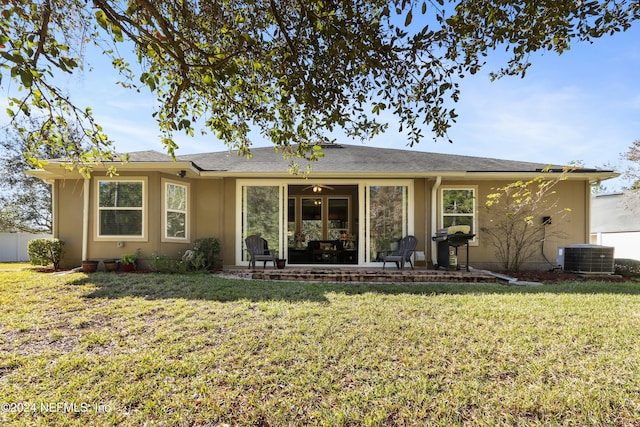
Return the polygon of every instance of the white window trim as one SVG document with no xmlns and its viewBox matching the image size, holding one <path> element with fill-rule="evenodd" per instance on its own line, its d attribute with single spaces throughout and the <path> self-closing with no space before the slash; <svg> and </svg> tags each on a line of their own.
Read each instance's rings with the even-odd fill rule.
<svg viewBox="0 0 640 427">
<path fill-rule="evenodd" d="M 447 190 L 472 190 L 474 195 L 473 202 L 473 217 L 472 221 L 473 225 L 473 232 L 476 236 L 468 242 L 470 246 L 478 246 L 478 206 L 477 202 L 478 198 L 478 185 L 442 185 L 439 189 L 439 206 L 438 229 L 443 228 L 444 208 L 443 193 Z M 468 216 L 468 214 L 464 214 L 463 216 Z"/>
<path fill-rule="evenodd" d="M 125 177 L 116 177 L 95 179 L 94 191 L 95 203 L 95 212 L 94 241 L 120 241 L 143 242 L 148 241 L 148 191 L 148 177 L 127 176 Z M 100 235 L 100 215 L 101 211 L 100 202 L 100 183 L 105 182 L 116 182 L 114 181 L 125 182 L 138 182 L 142 183 L 142 228 L 141 226 L 142 235 Z"/>
<path fill-rule="evenodd" d="M 162 226 L 162 233 L 161 242 L 171 242 L 190 243 L 190 184 L 185 182 L 176 181 L 163 178 L 161 181 L 162 185 Z M 171 210 L 167 208 L 167 194 L 169 185 L 173 185 L 187 188 L 186 191 L 185 211 Z M 185 214 L 185 237 L 175 237 L 167 235 L 167 216 L 168 212 L 177 212 Z"/>
</svg>

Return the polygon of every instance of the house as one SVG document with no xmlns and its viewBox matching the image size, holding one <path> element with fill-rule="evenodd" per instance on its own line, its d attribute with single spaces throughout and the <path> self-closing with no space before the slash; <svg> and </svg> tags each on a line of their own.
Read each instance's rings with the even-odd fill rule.
<svg viewBox="0 0 640 427">
<path fill-rule="evenodd" d="M 614 247 L 614 257 L 640 260 L 640 219 L 627 203 L 625 193 L 611 193 L 609 194 L 599 194 L 593 197 L 591 203 L 591 238 L 590 243 L 606 246 Z"/>
<path fill-rule="evenodd" d="M 394 247 L 400 237 L 411 234 L 419 238 L 415 263 L 424 266 L 437 264 L 436 243 L 432 238 L 438 229 L 452 225 L 468 225 L 475 237 L 469 244 L 470 265 L 480 268 L 498 268 L 495 253 L 478 227 L 483 215 L 479 206 L 491 189 L 518 180 L 539 176 L 545 164 L 352 145 L 324 146 L 325 157 L 312 164 L 312 173 L 307 179 L 289 173 L 287 161 L 271 147 L 252 149 L 253 157 L 249 160 L 230 151 L 178 156 L 175 161 L 166 155 L 151 151 L 130 153 L 130 163 L 116 164 L 118 176 L 109 177 L 104 172 L 109 165 L 97 165 L 90 179 L 61 167 L 61 162 L 52 161 L 32 174 L 53 184 L 54 235 L 66 242 L 64 264 L 75 267 L 83 259 L 105 259 L 140 250 L 146 257 L 156 254 L 177 258 L 200 237 L 217 237 L 221 240 L 224 266 L 248 266 L 248 256 L 244 246 L 244 237 L 258 232 L 289 264 L 314 265 L 381 266 L 381 254 Z M 555 259 L 558 246 L 589 242 L 589 207 L 592 184 L 617 176 L 611 170 L 579 169 L 558 185 L 558 196 L 572 212 L 563 224 L 553 223 L 552 227 L 563 227 L 566 238 L 544 244 L 545 257 Z M 522 268 L 548 268 L 542 253 L 539 258 L 528 260 Z M 443 207 L 442 199 L 450 201 Z"/>
</svg>

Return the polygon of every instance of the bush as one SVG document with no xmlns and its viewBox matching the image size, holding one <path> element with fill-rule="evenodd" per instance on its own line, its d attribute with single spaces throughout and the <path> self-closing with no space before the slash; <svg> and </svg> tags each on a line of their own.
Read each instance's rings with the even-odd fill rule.
<svg viewBox="0 0 640 427">
<path fill-rule="evenodd" d="M 207 238 L 195 239 L 193 249 L 186 252 L 183 258 L 184 261 L 187 266 L 198 271 L 205 271 L 219 266 L 220 261 L 221 244 L 219 238 Z"/>
<path fill-rule="evenodd" d="M 34 239 L 29 241 L 27 251 L 30 259 L 30 263 L 34 265 L 42 265 L 44 266 L 52 264 L 55 269 L 58 269 L 64 253 L 64 242 L 55 238 L 41 238 L 39 239 Z"/>
<path fill-rule="evenodd" d="M 615 269 L 615 273 L 624 277 L 640 277 L 640 261 L 632 259 L 615 259 L 614 264 Z"/>
<path fill-rule="evenodd" d="M 154 254 L 149 262 L 150 268 L 151 271 L 161 273 L 184 273 L 186 270 L 185 264 L 183 260 L 170 258 L 167 256 Z"/>
</svg>

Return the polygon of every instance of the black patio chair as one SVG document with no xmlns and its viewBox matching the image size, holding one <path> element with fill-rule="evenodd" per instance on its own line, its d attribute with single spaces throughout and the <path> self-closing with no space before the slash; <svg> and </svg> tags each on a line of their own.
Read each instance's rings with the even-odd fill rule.
<svg viewBox="0 0 640 427">
<path fill-rule="evenodd" d="M 402 238 L 399 243 L 397 252 L 391 253 L 385 253 L 383 256 L 383 269 L 384 271 L 386 262 L 395 262 L 398 269 L 403 269 L 406 262 L 408 261 L 413 271 L 414 267 L 412 263 L 411 256 L 415 250 L 417 245 L 417 238 L 411 235 L 409 235 Z"/>
<path fill-rule="evenodd" d="M 272 260 L 275 270 L 276 266 L 276 258 L 275 251 L 268 248 L 268 242 L 263 238 L 257 235 L 250 235 L 245 240 L 246 247 L 250 255 L 249 268 L 255 269 L 255 265 L 256 261 L 264 261 L 263 269 L 264 267 L 266 270 L 266 263 Z"/>
</svg>

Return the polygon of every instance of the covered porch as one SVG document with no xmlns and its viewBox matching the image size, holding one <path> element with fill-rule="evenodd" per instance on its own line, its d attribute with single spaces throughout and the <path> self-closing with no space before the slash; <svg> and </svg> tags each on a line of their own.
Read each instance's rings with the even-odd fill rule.
<svg viewBox="0 0 640 427">
<path fill-rule="evenodd" d="M 236 189 L 237 195 L 236 240 L 243 243 L 236 248 L 236 265 L 248 266 L 248 254 L 244 242 L 247 237 L 254 234 L 263 237 L 267 242 L 269 249 L 276 252 L 278 258 L 287 259 L 287 266 L 296 267 L 299 271 L 339 267 L 382 267 L 382 255 L 396 248 L 401 237 L 415 234 L 414 204 L 414 180 L 408 179 L 376 179 L 362 180 L 333 178 L 301 185 L 298 180 L 238 180 Z M 419 236 L 418 249 L 424 258 L 426 241 Z"/>
</svg>

